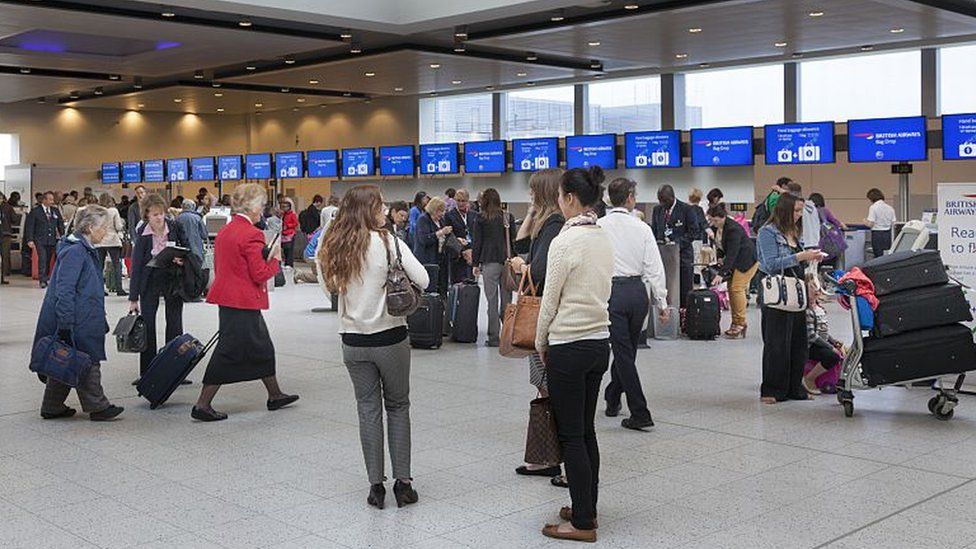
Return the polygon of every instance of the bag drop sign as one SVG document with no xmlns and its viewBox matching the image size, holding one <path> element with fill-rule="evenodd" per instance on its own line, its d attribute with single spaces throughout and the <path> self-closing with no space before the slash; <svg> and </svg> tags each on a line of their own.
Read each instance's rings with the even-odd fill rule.
<svg viewBox="0 0 976 549">
<path fill-rule="evenodd" d="M 938 188 L 938 215 L 936 219 L 938 226 L 939 248 L 941 256 L 951 276 L 971 288 L 976 288 L 976 183 L 939 183 Z M 968 289 L 967 294 L 971 309 L 976 317 L 976 291 Z"/>
</svg>

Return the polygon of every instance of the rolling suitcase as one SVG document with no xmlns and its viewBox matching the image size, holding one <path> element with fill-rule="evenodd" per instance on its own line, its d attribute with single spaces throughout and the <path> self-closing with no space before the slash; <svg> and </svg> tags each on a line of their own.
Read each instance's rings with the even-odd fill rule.
<svg viewBox="0 0 976 549">
<path fill-rule="evenodd" d="M 480 288 L 476 283 L 462 282 L 453 285 L 449 288 L 447 310 L 450 323 L 450 334 L 453 341 L 463 343 L 473 343 L 477 341 L 478 333 L 478 318 L 481 295 Z"/>
<path fill-rule="evenodd" d="M 875 288 L 875 293 L 878 297 L 903 291 L 930 286 L 947 284 L 949 280 L 939 252 L 935 250 L 912 250 L 892 253 L 866 262 L 861 268 L 862 272 L 871 280 Z"/>
<path fill-rule="evenodd" d="M 720 322 L 721 314 L 718 296 L 711 290 L 704 289 L 700 290 L 693 290 L 688 293 L 687 306 L 685 317 L 685 331 L 690 339 L 703 340 L 712 340 L 720 334 Z"/>
<path fill-rule="evenodd" d="M 440 295 L 427 293 L 422 296 L 420 305 L 416 311 L 407 318 L 409 340 L 412 347 L 420 349 L 436 349 L 441 347 L 443 338 L 442 327 L 444 316 L 444 304 Z"/>
<path fill-rule="evenodd" d="M 870 334 L 875 337 L 886 337 L 917 330 L 948 325 L 959 322 L 968 322 L 973 320 L 968 302 L 961 286 L 949 284 L 933 286 L 886 295 L 879 298 L 879 305 L 875 311 L 874 327 Z"/>
<path fill-rule="evenodd" d="M 971 330 L 960 323 L 947 326 L 930 328 L 883 338 L 866 337 L 863 341 L 863 353 L 861 359 L 862 375 L 871 387 L 919 379 L 924 379 L 966 372 L 976 368 L 976 346 Z"/>
<path fill-rule="evenodd" d="M 150 409 L 155 409 L 164 404 L 187 376 L 217 342 L 219 333 L 213 336 L 205 346 L 191 334 L 184 334 L 176 338 L 165 345 L 151 362 L 148 370 L 140 379 L 137 385 L 137 393 L 150 402 Z"/>
</svg>

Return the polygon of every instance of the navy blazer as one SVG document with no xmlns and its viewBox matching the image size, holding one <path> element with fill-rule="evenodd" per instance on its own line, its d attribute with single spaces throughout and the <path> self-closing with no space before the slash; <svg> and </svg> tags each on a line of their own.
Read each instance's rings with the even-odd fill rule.
<svg viewBox="0 0 976 549">
<path fill-rule="evenodd" d="M 134 239 L 131 262 L 132 268 L 130 279 L 129 301 L 134 302 L 138 301 L 140 295 L 145 291 L 149 276 L 149 268 L 147 264 L 152 260 L 152 235 L 144 235 L 140 232 Z M 189 247 L 187 240 L 179 224 L 168 219 L 164 220 L 169 228 L 168 241 L 175 242 L 177 246 Z"/>
<path fill-rule="evenodd" d="M 421 264 L 440 264 L 443 256 L 439 248 L 439 240 L 436 233 L 443 225 L 437 225 L 432 218 L 429 213 L 425 213 L 418 218 L 414 237 L 413 248 L 413 253 Z"/>
<path fill-rule="evenodd" d="M 51 212 L 51 219 L 49 220 L 42 206 L 37 206 L 29 213 L 25 223 L 25 234 L 27 242 L 33 242 L 39 246 L 55 246 L 63 235 L 64 231 L 64 221 L 61 213 L 56 207 L 52 206 L 49 208 Z"/>
<path fill-rule="evenodd" d="M 463 217 L 460 211 L 456 209 L 452 209 L 445 214 L 442 223 L 453 227 L 452 235 L 458 238 L 467 240 L 470 246 L 475 237 L 474 233 L 476 229 L 477 223 L 480 217 L 478 213 L 470 209 Z"/>
</svg>

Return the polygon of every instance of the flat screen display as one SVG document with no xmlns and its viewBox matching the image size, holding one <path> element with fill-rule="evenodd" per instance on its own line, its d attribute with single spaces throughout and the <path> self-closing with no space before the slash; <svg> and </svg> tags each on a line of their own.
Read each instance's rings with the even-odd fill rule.
<svg viewBox="0 0 976 549">
<path fill-rule="evenodd" d="M 944 115 L 942 119 L 943 137 L 943 160 L 976 160 L 976 113 L 973 114 L 966 114 Z"/>
<path fill-rule="evenodd" d="M 848 120 L 848 157 L 850 162 L 895 162 L 927 160 L 926 119 L 920 116 L 897 118 L 858 120 Z"/>
<path fill-rule="evenodd" d="M 241 179 L 242 175 L 242 159 L 240 155 L 231 155 L 229 156 L 222 156 L 218 157 L 218 172 L 220 180 L 224 181 L 237 180 Z"/>
<path fill-rule="evenodd" d="M 533 171 L 558 167 L 558 138 L 541 138 L 517 139 L 512 141 L 513 170 L 518 172 Z"/>
<path fill-rule="evenodd" d="M 506 171 L 506 159 L 505 142 L 500 140 L 494 141 L 468 142 L 464 144 L 464 164 L 466 173 L 502 173 Z"/>
<path fill-rule="evenodd" d="M 144 181 L 148 183 L 154 183 L 165 182 L 164 160 L 147 160 L 143 162 Z"/>
<path fill-rule="evenodd" d="M 138 183 L 142 181 L 142 166 L 140 162 L 136 161 L 122 162 L 122 170 L 121 175 L 122 179 L 122 183 Z"/>
<path fill-rule="evenodd" d="M 682 166 L 681 149 L 681 136 L 680 131 L 651 131 L 626 133 L 624 137 L 625 164 L 628 169 L 643 168 L 677 168 Z"/>
<path fill-rule="evenodd" d="M 693 166 L 737 166 L 750 165 L 754 164 L 753 145 L 753 128 L 750 126 L 740 127 L 693 129 L 690 134 L 691 144 L 691 158 Z"/>
<path fill-rule="evenodd" d="M 102 163 L 101 168 L 101 182 L 104 184 L 121 183 L 121 178 L 120 167 L 119 163 Z"/>
<path fill-rule="evenodd" d="M 459 172 L 458 163 L 458 143 L 444 143 L 436 144 L 420 145 L 420 171 L 424 174 L 453 174 Z"/>
<path fill-rule="evenodd" d="M 766 125 L 764 129 L 765 155 L 765 163 L 769 165 L 790 164 L 812 164 L 831 163 L 835 162 L 834 134 L 834 122 L 815 122 L 813 123 L 797 123 L 773 125 Z"/>
<path fill-rule="evenodd" d="M 338 152 L 335 150 L 316 150 L 307 152 L 308 172 L 308 177 L 313 178 L 333 178 L 338 177 Z"/>
<path fill-rule="evenodd" d="M 357 148 L 353 149 L 342 149 L 342 165 L 344 177 L 367 177 L 375 175 L 375 169 L 374 148 Z"/>
<path fill-rule="evenodd" d="M 166 162 L 167 180 L 171 182 L 181 182 L 188 181 L 189 177 L 189 162 L 187 158 L 178 158 L 174 159 L 168 159 Z"/>
<path fill-rule="evenodd" d="M 304 155 L 301 151 L 275 153 L 275 160 L 276 172 L 279 179 L 300 178 L 304 176 Z"/>
<path fill-rule="evenodd" d="M 196 158 L 192 158 L 190 164 L 191 170 L 191 177 L 193 181 L 212 181 L 216 180 L 214 157 L 198 157 Z"/>
<path fill-rule="evenodd" d="M 258 153 L 256 154 L 249 154 L 245 156 L 245 173 L 247 179 L 272 179 L 271 154 L 267 153 Z"/>
<path fill-rule="evenodd" d="M 567 169 L 580 168 L 588 168 L 594 165 L 598 165 L 605 169 L 615 169 L 617 164 L 616 153 L 616 135 L 612 134 L 597 135 L 569 136 L 566 139 L 566 163 Z"/>
<path fill-rule="evenodd" d="M 380 175 L 385 176 L 413 176 L 415 172 L 414 153 L 414 148 L 411 144 L 402 146 L 388 146 L 379 148 L 379 158 L 380 162 L 379 167 Z"/>
</svg>

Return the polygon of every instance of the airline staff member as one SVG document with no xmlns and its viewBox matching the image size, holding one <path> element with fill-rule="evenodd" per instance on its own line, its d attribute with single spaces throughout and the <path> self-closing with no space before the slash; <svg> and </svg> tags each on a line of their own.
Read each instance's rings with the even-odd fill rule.
<svg viewBox="0 0 976 549">
<path fill-rule="evenodd" d="M 614 253 L 612 289 L 609 303 L 610 339 L 613 356 L 611 368 L 611 381 L 605 391 L 607 417 L 617 417 L 621 408 L 621 395 L 626 394 L 631 417 L 622 420 L 622 426 L 629 429 L 640 430 L 654 425 L 635 364 L 638 341 L 649 306 L 649 298 L 644 283 L 650 283 L 661 321 L 666 323 L 669 318 L 665 272 L 654 233 L 648 225 L 630 214 L 636 206 L 636 182 L 620 177 L 609 184 L 608 193 L 613 208 L 604 217 L 597 220 L 611 242 Z"/>
<path fill-rule="evenodd" d="M 653 209 L 651 227 L 658 241 L 671 241 L 677 243 L 679 247 L 679 300 L 681 308 L 687 308 L 687 295 L 693 288 L 693 269 L 694 259 L 693 242 L 699 238 L 699 229 L 705 229 L 698 226 L 698 220 L 690 205 L 676 199 L 674 190 L 671 185 L 663 185 L 658 191 L 657 195 L 659 204 Z"/>
<path fill-rule="evenodd" d="M 871 203 L 865 223 L 871 228 L 871 242 L 875 257 L 880 257 L 892 247 L 892 229 L 896 221 L 895 209 L 885 202 L 885 195 L 878 188 L 872 188 L 867 193 L 867 198 Z"/>
</svg>

